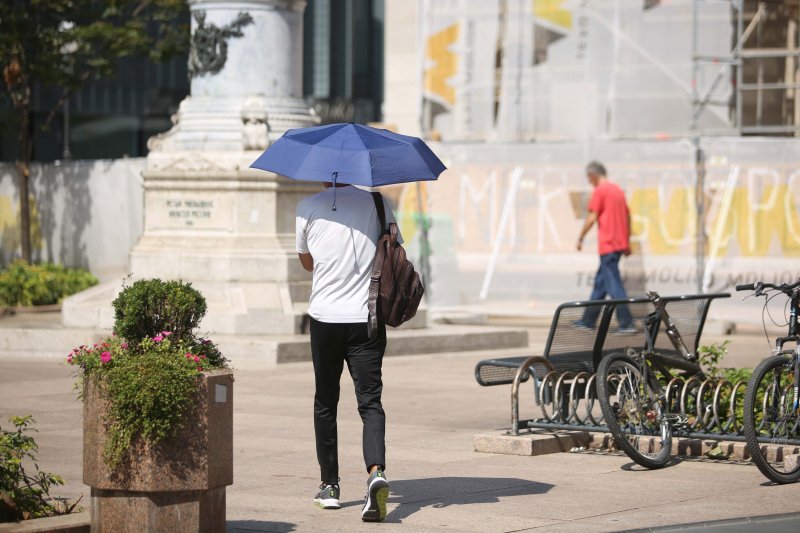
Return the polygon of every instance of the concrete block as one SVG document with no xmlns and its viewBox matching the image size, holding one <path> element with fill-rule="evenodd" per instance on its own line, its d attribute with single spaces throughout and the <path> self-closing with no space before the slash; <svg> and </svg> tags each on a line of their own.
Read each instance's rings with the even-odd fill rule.
<svg viewBox="0 0 800 533">
<path fill-rule="evenodd" d="M 527 436 L 493 435 L 476 435 L 473 440 L 474 451 L 484 453 L 529 456 L 533 455 L 533 440 Z"/>
<path fill-rule="evenodd" d="M 673 449 L 676 443 L 677 447 L 676 455 L 689 456 L 701 456 L 704 452 L 703 441 L 696 439 L 677 439 L 673 438 Z"/>
<path fill-rule="evenodd" d="M 742 461 L 750 459 L 749 451 L 746 443 L 742 442 L 732 442 L 731 445 L 732 451 L 729 457 L 730 459 Z"/>
<path fill-rule="evenodd" d="M 590 440 L 587 446 L 591 449 L 598 450 L 616 450 L 616 446 L 613 437 L 610 433 L 603 433 L 594 432 L 590 433 Z"/>
<path fill-rule="evenodd" d="M 800 460 L 800 454 L 796 453 L 792 453 L 784 456 L 784 467 L 787 471 L 796 469 Z"/>
<path fill-rule="evenodd" d="M 592 441 L 589 432 L 579 431 L 536 433 L 523 434 L 518 436 L 506 435 L 494 435 L 488 434 L 476 435 L 473 440 L 473 444 L 475 452 L 528 456 L 543 455 L 568 451 L 576 446 L 586 446 Z"/>
</svg>

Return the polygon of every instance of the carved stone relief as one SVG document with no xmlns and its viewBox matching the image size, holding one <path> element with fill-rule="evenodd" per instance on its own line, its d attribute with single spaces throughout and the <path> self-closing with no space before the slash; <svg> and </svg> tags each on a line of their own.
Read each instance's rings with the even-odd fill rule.
<svg viewBox="0 0 800 533">
<path fill-rule="evenodd" d="M 206 11 L 199 10 L 193 12 L 197 25 L 191 37 L 191 45 L 188 62 L 189 75 L 192 77 L 209 73 L 216 74 L 223 68 L 227 59 L 227 40 L 232 37 L 243 37 L 242 28 L 254 22 L 250 14 L 243 12 L 239 12 L 235 20 L 229 24 L 220 28 L 213 24 L 205 24 Z"/>
</svg>

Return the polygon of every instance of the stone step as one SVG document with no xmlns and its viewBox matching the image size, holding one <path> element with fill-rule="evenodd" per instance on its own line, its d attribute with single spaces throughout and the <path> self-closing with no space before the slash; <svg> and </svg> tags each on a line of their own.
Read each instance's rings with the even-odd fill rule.
<svg viewBox="0 0 800 533">
<path fill-rule="evenodd" d="M 38 315 L 5 317 L 0 318 L 0 358 L 19 359 L 64 359 L 74 347 L 84 344 L 90 345 L 109 335 L 110 331 L 106 329 L 72 328 L 61 326 L 60 313 L 42 313 Z M 429 327 L 417 329 L 389 329 L 386 356 L 496 349 L 523 348 L 528 346 L 528 333 L 526 329 L 488 326 L 450 325 L 434 324 Z M 214 334 L 208 333 L 235 367 L 250 366 L 273 366 L 278 364 L 311 360 L 310 342 L 308 334 L 286 335 L 246 335 Z"/>
<path fill-rule="evenodd" d="M 69 328 L 62 326 L 59 312 L 48 312 L 46 313 L 21 313 L 14 315 L 0 317 L 0 358 L 21 359 L 65 359 L 68 353 L 75 347 L 82 345 L 90 345 L 109 335 L 110 331 L 88 328 Z"/>
<path fill-rule="evenodd" d="M 400 329 L 387 331 L 387 356 L 469 351 L 495 349 L 523 348 L 528 346 L 528 330 L 501 327 L 483 326 L 445 325 L 435 324 L 429 327 L 421 329 Z M 213 338 L 234 366 L 245 364 L 271 365 L 312 360 L 309 335 L 296 335 L 279 337 L 218 335 Z"/>
</svg>

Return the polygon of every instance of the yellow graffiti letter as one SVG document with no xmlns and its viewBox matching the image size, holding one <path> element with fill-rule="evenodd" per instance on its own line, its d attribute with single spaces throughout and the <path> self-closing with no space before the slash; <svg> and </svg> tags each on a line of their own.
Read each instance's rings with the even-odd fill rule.
<svg viewBox="0 0 800 533">
<path fill-rule="evenodd" d="M 447 83 L 448 79 L 455 75 L 457 71 L 457 55 L 448 48 L 458 39 L 458 24 L 453 24 L 428 38 L 426 45 L 426 58 L 433 62 L 433 66 L 424 71 L 424 86 L 427 93 L 435 95 L 451 105 L 455 103 L 455 89 Z"/>
<path fill-rule="evenodd" d="M 572 15 L 570 11 L 560 7 L 567 0 L 533 0 L 533 8 L 535 17 L 541 19 L 545 20 L 557 26 L 567 29 L 572 29 Z"/>
</svg>

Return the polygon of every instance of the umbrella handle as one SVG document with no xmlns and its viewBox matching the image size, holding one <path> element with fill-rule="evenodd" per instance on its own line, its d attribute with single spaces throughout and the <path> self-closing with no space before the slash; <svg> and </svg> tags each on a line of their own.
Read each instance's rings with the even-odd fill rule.
<svg viewBox="0 0 800 533">
<path fill-rule="evenodd" d="M 332 211 L 337 211 L 336 204 L 336 181 L 338 176 L 338 172 L 336 171 L 332 173 L 333 193 L 333 202 Z"/>
</svg>

